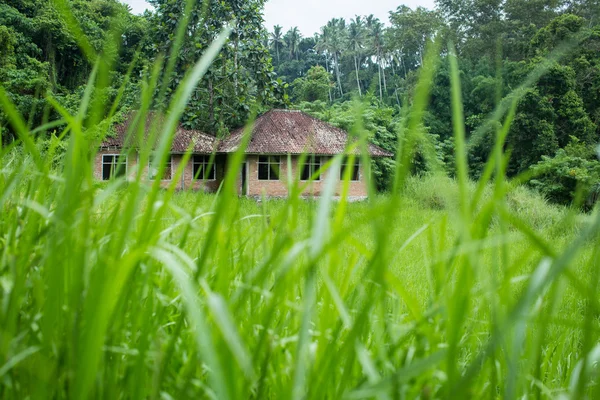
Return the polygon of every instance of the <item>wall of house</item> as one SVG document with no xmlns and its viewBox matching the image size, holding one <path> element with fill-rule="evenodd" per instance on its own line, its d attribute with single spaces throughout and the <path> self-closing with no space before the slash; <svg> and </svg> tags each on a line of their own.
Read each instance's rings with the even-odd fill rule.
<svg viewBox="0 0 600 400">
<path fill-rule="evenodd" d="M 102 180 L 102 167 L 103 169 L 102 160 L 102 155 L 119 155 L 119 150 L 102 150 L 98 151 L 95 157 L 94 168 L 94 177 L 98 180 Z M 138 160 L 137 154 L 134 153 L 127 156 L 127 170 L 126 172 L 129 179 L 134 178 L 137 172 L 137 168 Z"/>
<path fill-rule="evenodd" d="M 225 172 L 225 157 L 223 156 L 217 155 L 214 162 L 215 174 L 215 180 L 193 180 L 193 167 L 192 158 L 186 165 L 184 171 L 182 184 L 184 189 L 202 190 L 208 192 L 216 192 L 224 178 Z M 180 159 L 183 156 L 179 156 Z"/>
<path fill-rule="evenodd" d="M 288 172 L 287 155 L 280 156 L 280 180 L 258 180 L 258 155 L 249 155 L 246 160 L 247 164 L 247 195 L 258 197 L 263 195 L 277 197 L 285 197 L 289 194 L 287 182 Z M 209 192 L 216 192 L 224 178 L 227 160 L 225 155 L 220 155 L 215 158 L 216 180 L 193 180 L 193 168 L 191 160 L 186 164 L 183 174 L 178 180 L 175 188 L 179 190 L 185 189 L 202 190 Z M 367 196 L 367 191 L 363 166 L 361 163 L 360 168 L 359 181 L 349 181 L 349 197 L 361 198 Z M 326 170 L 322 173 L 320 181 L 315 181 L 308 184 L 302 194 L 306 196 L 321 196 L 327 177 L 330 172 Z M 127 174 L 130 179 L 135 179 L 138 167 L 138 154 L 134 152 L 129 155 L 127 161 Z M 94 175 L 97 180 L 102 180 L 102 154 L 118 154 L 118 151 L 104 151 L 97 152 L 94 167 Z M 172 155 L 172 174 L 174 175 L 183 159 L 183 155 Z M 300 176 L 298 169 L 298 156 L 291 156 L 292 177 Z M 237 183 L 238 193 L 242 194 L 241 182 L 241 174 L 238 174 Z M 335 195 L 340 196 L 342 189 L 342 185 L 340 181 L 336 186 Z M 161 187 L 166 188 L 170 186 L 172 180 L 161 180 Z M 147 178 L 149 165 L 143 165 L 142 177 Z M 328 158 L 322 156 L 322 164 L 326 163 Z M 307 185 L 304 181 L 299 185 Z"/>
<path fill-rule="evenodd" d="M 280 180 L 258 180 L 258 156 L 254 155 L 250 155 L 246 158 L 248 171 L 248 196 L 262 196 L 264 193 L 266 196 L 283 197 L 288 196 L 288 187 L 287 183 L 288 171 L 287 155 L 280 156 Z M 367 196 L 367 190 L 363 166 L 364 165 L 360 164 L 359 181 L 349 181 L 348 197 L 362 198 Z M 302 194 L 304 196 L 320 196 L 324 189 L 327 178 L 330 171 L 326 170 L 321 174 L 321 181 L 313 181 L 306 187 Z M 292 176 L 297 177 L 301 176 L 298 170 L 298 156 L 291 156 L 291 160 Z M 342 189 L 342 182 L 339 181 L 339 176 L 336 176 L 338 183 L 335 190 L 335 195 L 340 196 Z M 328 158 L 322 156 L 321 161 L 322 166 L 328 161 Z M 306 182 L 300 182 L 300 185 L 306 185 Z"/>
<path fill-rule="evenodd" d="M 184 189 L 203 190 L 209 192 L 213 192 L 217 190 L 224 176 L 224 157 L 220 157 L 215 160 L 216 176 L 216 180 L 193 180 L 193 167 L 191 158 L 184 168 L 183 175 L 179 178 L 175 188 L 179 190 Z M 102 180 L 102 155 L 118 155 L 118 151 L 110 151 L 102 150 L 96 154 L 94 166 L 94 177 L 98 180 Z M 138 170 L 139 158 L 137 152 L 132 152 L 127 159 L 127 175 L 130 180 L 135 179 Z M 174 177 L 178 168 L 183 160 L 183 155 L 175 154 L 172 157 L 172 177 Z M 147 180 L 148 174 L 149 166 L 146 162 L 142 167 L 142 177 Z M 172 183 L 172 179 L 161 180 L 160 185 L 164 188 L 168 188 Z"/>
</svg>

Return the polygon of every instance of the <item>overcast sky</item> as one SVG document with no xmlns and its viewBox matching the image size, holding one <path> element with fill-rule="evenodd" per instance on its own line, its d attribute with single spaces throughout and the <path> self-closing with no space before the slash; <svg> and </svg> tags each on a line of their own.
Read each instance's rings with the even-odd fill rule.
<svg viewBox="0 0 600 400">
<path fill-rule="evenodd" d="M 356 15 L 364 15 L 373 14 L 383 22 L 388 23 L 388 12 L 396 9 L 399 5 L 404 4 L 412 8 L 423 6 L 431 9 L 434 5 L 434 0 L 313 0 L 268 0 L 265 7 L 265 24 L 270 31 L 274 25 L 282 25 L 285 30 L 297 25 L 304 36 L 311 36 L 316 32 L 332 18 L 343 17 L 348 20 Z M 134 13 L 142 13 L 145 9 L 151 7 L 143 0 L 120 0 L 130 5 Z"/>
</svg>

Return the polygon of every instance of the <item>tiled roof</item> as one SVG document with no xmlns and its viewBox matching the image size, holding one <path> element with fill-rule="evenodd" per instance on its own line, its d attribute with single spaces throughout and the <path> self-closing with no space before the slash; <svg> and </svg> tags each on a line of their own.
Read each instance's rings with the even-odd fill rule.
<svg viewBox="0 0 600 400">
<path fill-rule="evenodd" d="M 348 141 L 348 134 L 343 130 L 300 111 L 274 109 L 258 117 L 253 125 L 251 138 L 245 153 L 252 154 L 297 154 L 306 153 L 322 155 L 334 155 L 344 152 Z M 232 132 L 230 136 L 222 141 L 218 151 L 227 153 L 236 151 L 241 141 L 245 128 L 241 128 Z M 392 156 L 392 154 L 377 146 L 369 144 L 369 151 L 371 156 L 378 157 Z M 356 149 L 355 153 L 359 153 L 360 149 Z"/>
<path fill-rule="evenodd" d="M 151 112 L 147 114 L 145 121 L 135 121 L 136 114 L 132 113 L 127 116 L 124 122 L 115 126 L 115 136 L 111 137 L 106 137 L 102 143 L 100 148 L 114 148 L 141 147 L 135 143 L 136 138 L 135 131 L 128 139 L 127 135 L 130 129 L 137 129 L 140 123 L 145 123 L 145 130 L 144 140 L 146 140 L 150 131 L 150 127 L 156 127 L 158 134 L 160 134 L 162 126 L 165 121 L 165 117 Z M 194 143 L 193 148 L 193 153 L 199 153 L 210 154 L 216 149 L 217 143 L 217 139 L 213 136 L 194 130 L 189 130 L 182 128 L 180 124 L 176 130 L 171 149 L 175 153 L 182 153 L 186 152 L 190 143 Z M 134 128 L 131 124 L 135 124 Z"/>
<path fill-rule="evenodd" d="M 343 130 L 300 111 L 273 109 L 257 118 L 253 126 L 251 139 L 246 150 L 246 154 L 296 154 L 307 153 L 321 155 L 333 155 L 343 153 L 349 140 L 347 133 Z M 239 147 L 245 128 L 237 129 L 220 142 L 214 137 L 195 130 L 187 130 L 178 125 L 171 150 L 176 153 L 184 153 L 192 141 L 194 142 L 193 153 L 209 154 L 215 151 L 221 153 L 228 153 L 235 152 Z M 131 113 L 125 121 L 115 127 L 116 133 L 115 137 L 107 137 L 100 146 L 104 148 L 140 147 L 125 143 L 127 134 L 131 126 L 135 121 L 135 114 Z M 146 139 L 150 126 L 156 126 L 159 130 L 164 121 L 164 117 L 158 116 L 154 113 L 148 113 L 145 123 Z M 370 143 L 368 146 L 371 157 L 388 157 L 394 154 Z M 355 149 L 355 154 L 359 153 L 360 149 Z"/>
</svg>

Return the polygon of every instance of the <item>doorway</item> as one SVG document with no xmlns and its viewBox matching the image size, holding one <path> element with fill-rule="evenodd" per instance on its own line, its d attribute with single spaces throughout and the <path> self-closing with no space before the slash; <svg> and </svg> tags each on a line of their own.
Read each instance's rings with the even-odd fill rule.
<svg viewBox="0 0 600 400">
<path fill-rule="evenodd" d="M 241 173 L 241 195 L 247 195 L 248 190 L 247 169 L 247 162 L 243 162 L 242 164 Z"/>
</svg>

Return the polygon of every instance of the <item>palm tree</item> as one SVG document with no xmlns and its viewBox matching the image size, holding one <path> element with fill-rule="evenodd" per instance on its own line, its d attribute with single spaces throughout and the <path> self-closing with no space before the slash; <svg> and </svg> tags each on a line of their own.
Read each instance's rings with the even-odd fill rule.
<svg viewBox="0 0 600 400">
<path fill-rule="evenodd" d="M 346 24 L 344 18 L 334 18 L 328 22 L 326 26 L 329 30 L 330 34 L 330 50 L 333 57 L 336 75 L 341 96 L 344 94 L 341 82 L 339 67 L 339 56 L 346 47 L 347 37 Z"/>
<path fill-rule="evenodd" d="M 298 27 L 293 27 L 285 34 L 284 39 L 286 46 L 288 47 L 290 59 L 294 58 L 294 54 L 296 57 L 298 60 L 298 55 L 299 45 L 301 37 Z"/>
<path fill-rule="evenodd" d="M 348 36 L 349 46 L 350 51 L 354 58 L 355 69 L 357 85 L 360 97 L 362 94 L 361 87 L 359 77 L 359 57 L 362 61 L 362 56 L 364 44 L 364 28 L 363 23 L 360 16 L 356 16 L 351 22 L 349 26 Z"/>
<path fill-rule="evenodd" d="M 331 36 L 330 30 L 327 26 L 321 27 L 321 34 L 315 34 L 315 45 L 314 50 L 319 54 L 324 54 L 325 58 L 325 67 L 327 72 L 330 73 L 329 66 L 329 58 L 330 50 L 331 42 L 330 44 Z M 331 92 L 331 87 L 329 87 L 329 99 L 331 103 L 333 100 Z"/>
<path fill-rule="evenodd" d="M 280 62 L 279 48 L 286 44 L 283 40 L 282 32 L 282 28 L 279 24 L 274 26 L 274 31 L 270 34 L 270 38 L 269 42 L 271 46 L 275 49 L 277 57 L 278 63 Z"/>
<path fill-rule="evenodd" d="M 373 14 L 369 14 L 371 15 L 366 16 L 364 26 L 365 24 L 366 46 L 367 53 L 369 58 L 373 58 L 371 57 L 377 54 L 374 48 L 373 43 L 372 33 L 374 25 L 380 21 Z"/>
<path fill-rule="evenodd" d="M 383 75 L 383 86 L 387 92 L 387 87 L 385 79 L 385 70 L 382 66 L 383 61 L 384 35 L 383 25 L 378 19 L 373 17 L 373 15 L 369 15 L 367 18 L 367 28 L 369 32 L 371 49 L 376 56 L 378 67 L 379 85 L 380 99 L 383 100 L 382 77 Z"/>
</svg>

